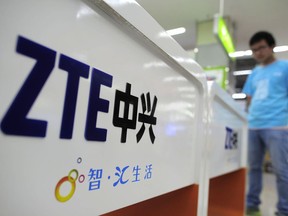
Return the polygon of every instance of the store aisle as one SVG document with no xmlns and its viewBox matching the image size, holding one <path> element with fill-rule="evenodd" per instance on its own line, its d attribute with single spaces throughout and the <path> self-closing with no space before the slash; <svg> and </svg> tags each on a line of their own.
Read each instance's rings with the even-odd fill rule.
<svg viewBox="0 0 288 216">
<path fill-rule="evenodd" d="M 274 216 L 274 214 L 276 210 L 277 197 L 276 186 L 276 179 L 274 174 L 270 173 L 264 173 L 264 177 L 263 186 L 264 186 L 263 191 L 261 195 L 262 203 L 260 207 L 261 208 L 262 216 Z"/>
<path fill-rule="evenodd" d="M 272 173 L 270 173 L 264 172 L 263 181 L 263 190 L 261 195 L 261 199 L 262 203 L 260 206 L 262 216 L 275 216 L 277 199 L 276 182 L 276 178 L 274 174 Z"/>
</svg>

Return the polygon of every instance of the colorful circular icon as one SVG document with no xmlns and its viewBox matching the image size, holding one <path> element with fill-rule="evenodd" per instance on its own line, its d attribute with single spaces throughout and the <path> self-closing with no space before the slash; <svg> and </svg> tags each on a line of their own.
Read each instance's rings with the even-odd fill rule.
<svg viewBox="0 0 288 216">
<path fill-rule="evenodd" d="M 79 183 L 83 183 L 85 179 L 85 177 L 82 173 L 82 175 L 80 175 L 78 179 Z"/>
<path fill-rule="evenodd" d="M 68 175 L 69 182 L 73 183 L 74 182 L 78 179 L 78 171 L 75 169 L 74 169 L 70 171 Z M 76 174 L 75 180 L 72 176 L 71 176 L 74 171 Z"/>
<path fill-rule="evenodd" d="M 62 178 L 57 184 L 55 190 L 55 195 L 56 199 L 60 202 L 64 202 L 68 201 L 72 197 L 74 193 L 76 188 L 76 184 L 75 181 L 77 180 L 78 176 L 78 171 L 75 169 L 74 169 L 69 172 L 68 176 Z M 63 196 L 61 195 L 60 190 L 62 184 L 66 182 L 69 182 L 71 184 L 71 188 L 69 193 L 67 194 L 69 195 Z M 76 176 L 74 177 L 70 176 L 73 174 L 71 173 L 76 173 Z"/>
<path fill-rule="evenodd" d="M 80 157 L 78 157 L 77 162 L 78 163 L 80 164 L 82 162 L 82 158 Z"/>
</svg>

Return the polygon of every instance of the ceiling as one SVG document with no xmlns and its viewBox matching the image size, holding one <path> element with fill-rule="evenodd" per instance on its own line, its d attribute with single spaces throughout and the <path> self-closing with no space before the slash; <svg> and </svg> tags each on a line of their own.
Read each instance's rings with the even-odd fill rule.
<svg viewBox="0 0 288 216">
<path fill-rule="evenodd" d="M 187 31 L 183 34 L 173 36 L 176 41 L 186 50 L 194 49 L 196 46 L 196 35 L 197 23 L 213 19 L 215 14 L 219 13 L 220 7 L 220 1 L 222 6 L 223 16 L 228 17 L 233 25 L 234 31 L 233 35 L 236 49 L 237 51 L 249 49 L 248 42 L 252 34 L 259 30 L 266 30 L 271 32 L 275 36 L 277 45 L 288 45 L 288 0 L 135 0 L 166 30 L 181 27 L 185 27 Z"/>
</svg>

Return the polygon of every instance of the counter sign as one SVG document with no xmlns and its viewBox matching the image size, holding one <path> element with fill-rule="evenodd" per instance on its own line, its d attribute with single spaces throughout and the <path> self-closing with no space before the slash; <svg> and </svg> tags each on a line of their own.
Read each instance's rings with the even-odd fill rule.
<svg viewBox="0 0 288 216">
<path fill-rule="evenodd" d="M 16 52 L 25 56 L 35 59 L 36 62 L 5 115 L 1 123 L 1 128 L 2 132 L 8 135 L 14 135 L 32 137 L 46 137 L 48 121 L 35 119 L 28 119 L 27 116 L 29 112 L 53 70 L 56 63 L 57 52 L 40 44 L 34 42 L 19 35 L 17 42 Z M 108 113 L 109 109 L 109 101 L 104 99 L 100 98 L 101 84 L 111 88 L 113 77 L 106 73 L 60 53 L 58 68 L 68 73 L 60 133 L 59 139 L 72 139 L 78 92 L 80 79 L 88 79 L 91 71 L 91 79 L 89 97 L 84 134 L 85 140 L 105 142 L 107 138 L 107 129 L 96 127 L 98 112 Z M 138 113 L 138 97 L 131 94 L 131 84 L 127 83 L 125 91 L 121 91 L 116 89 L 115 94 L 113 117 L 113 126 L 121 128 L 121 143 L 125 143 L 128 129 L 136 130 L 137 121 L 142 123 L 141 128 L 137 131 L 136 138 L 138 143 L 143 136 L 146 129 L 145 125 L 149 125 L 149 136 L 152 143 L 155 141 L 155 137 L 152 126 L 157 124 L 157 118 L 154 116 L 157 104 L 157 98 L 155 95 L 152 102 L 149 91 L 145 96 L 144 92 L 141 96 L 142 113 Z M 129 110 L 132 106 L 132 112 Z M 120 106 L 124 104 L 124 108 Z M 124 113 L 121 113 L 122 109 Z"/>
</svg>

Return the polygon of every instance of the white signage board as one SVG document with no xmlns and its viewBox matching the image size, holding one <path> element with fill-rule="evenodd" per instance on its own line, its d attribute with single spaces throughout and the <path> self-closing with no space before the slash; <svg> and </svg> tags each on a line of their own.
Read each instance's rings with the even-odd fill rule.
<svg viewBox="0 0 288 216">
<path fill-rule="evenodd" d="M 100 9 L 93 2 L 88 4 L 79 0 L 43 1 L 12 1 L 0 2 L 0 121 L 1 125 L 0 138 L 0 215 L 10 216 L 21 215 L 37 216 L 66 215 L 99 215 L 193 184 L 197 181 L 199 158 L 199 147 L 202 135 L 205 86 L 201 68 L 167 35 L 160 39 L 158 33 L 164 33 L 163 29 L 134 1 L 117 1 L 121 7 L 119 14 L 113 8 L 101 1 L 109 10 Z M 137 16 L 138 23 L 132 19 Z M 130 24 L 129 19 L 137 23 Z M 129 17 L 121 16 L 120 12 Z"/>
<path fill-rule="evenodd" d="M 247 123 L 245 114 L 239 105 L 232 98 L 228 93 L 223 90 L 214 82 L 207 82 L 213 85 L 208 86 L 209 96 L 209 103 L 210 109 L 209 116 L 210 120 L 208 144 L 209 148 L 209 177 L 211 178 L 231 172 L 246 166 L 247 132 Z"/>
</svg>

